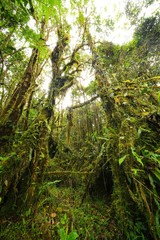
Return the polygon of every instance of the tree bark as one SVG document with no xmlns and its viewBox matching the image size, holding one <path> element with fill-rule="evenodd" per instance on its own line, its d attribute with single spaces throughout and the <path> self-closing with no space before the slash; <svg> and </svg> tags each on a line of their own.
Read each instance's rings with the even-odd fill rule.
<svg viewBox="0 0 160 240">
<path fill-rule="evenodd" d="M 31 55 L 28 65 L 24 73 L 23 79 L 19 82 L 14 91 L 10 99 L 2 111 L 1 115 L 0 116 L 1 120 L 0 125 L 0 134 L 1 138 L 0 142 L 1 148 L 2 148 L 6 141 L 6 135 L 7 137 L 7 141 L 8 141 L 10 137 L 14 135 L 18 121 L 21 116 L 23 109 L 24 105 L 26 104 L 27 98 L 30 93 L 30 87 L 34 88 L 35 74 L 35 70 L 38 57 L 38 49 L 34 48 Z"/>
</svg>

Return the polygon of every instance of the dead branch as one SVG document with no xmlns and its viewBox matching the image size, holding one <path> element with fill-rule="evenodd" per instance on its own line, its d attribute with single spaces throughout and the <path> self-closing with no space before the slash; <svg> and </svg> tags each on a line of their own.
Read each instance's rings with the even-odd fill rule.
<svg viewBox="0 0 160 240">
<path fill-rule="evenodd" d="M 98 98 L 100 97 L 97 95 L 93 97 L 87 101 L 84 102 L 77 105 L 71 107 L 72 109 L 76 109 L 84 106 L 89 104 L 94 101 Z"/>
</svg>

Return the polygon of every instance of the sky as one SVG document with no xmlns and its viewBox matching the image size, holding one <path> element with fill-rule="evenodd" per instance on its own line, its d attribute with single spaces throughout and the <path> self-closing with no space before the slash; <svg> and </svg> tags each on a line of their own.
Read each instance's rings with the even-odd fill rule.
<svg viewBox="0 0 160 240">
<path fill-rule="evenodd" d="M 131 0 L 133 1 L 125 0 L 93 0 L 96 7 L 97 14 L 101 14 L 100 15 L 102 19 L 112 18 L 115 22 L 114 27 L 114 31 L 110 33 L 110 34 L 106 40 L 108 40 L 116 44 L 120 44 L 121 45 L 132 40 L 133 34 L 135 30 L 135 26 L 131 26 L 130 23 L 125 14 L 125 6 L 127 2 L 133 2 L 136 4 L 140 4 L 145 0 Z M 137 19 L 137 24 L 138 22 L 142 16 L 148 17 L 152 15 L 155 10 L 160 9 L 160 1 L 156 0 L 151 6 L 141 9 L 141 14 L 139 15 L 139 19 Z"/>
<path fill-rule="evenodd" d="M 125 0 L 94 0 L 94 5 L 95 3 L 97 13 L 100 14 L 100 15 L 102 19 L 106 19 L 108 18 L 113 19 L 114 23 L 114 31 L 111 32 L 106 38 L 106 40 L 112 41 L 113 43 L 122 45 L 123 44 L 132 40 L 132 38 L 134 31 L 134 27 L 131 27 L 127 18 L 125 14 Z M 119 20 L 118 18 L 119 15 Z"/>
</svg>

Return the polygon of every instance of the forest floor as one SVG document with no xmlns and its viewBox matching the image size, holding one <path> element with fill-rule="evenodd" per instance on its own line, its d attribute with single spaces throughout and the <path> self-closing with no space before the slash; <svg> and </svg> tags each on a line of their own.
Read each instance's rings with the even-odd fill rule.
<svg viewBox="0 0 160 240">
<path fill-rule="evenodd" d="M 58 186 L 54 181 L 53 184 L 46 183 L 41 187 L 38 202 L 36 202 L 36 207 L 31 206 L 26 210 L 16 214 L 16 216 L 1 220 L 1 225 L 0 240 L 51 240 L 49 239 L 57 240 L 69 240 L 80 239 L 84 240 L 105 239 L 118 239 L 119 232 L 116 228 L 116 226 L 111 208 L 107 203 L 109 202 L 104 196 L 96 197 L 87 195 L 83 203 L 82 202 L 84 192 L 84 188 L 80 186 L 76 188 L 63 186 Z"/>
</svg>

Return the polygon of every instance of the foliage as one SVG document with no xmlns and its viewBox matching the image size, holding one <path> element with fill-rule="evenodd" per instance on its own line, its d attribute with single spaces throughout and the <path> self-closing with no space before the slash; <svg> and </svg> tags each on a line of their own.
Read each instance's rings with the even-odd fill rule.
<svg viewBox="0 0 160 240">
<path fill-rule="evenodd" d="M 99 46 L 98 49 L 100 56 L 98 60 L 100 69 L 104 69 L 99 82 L 101 83 L 100 93 L 103 97 L 108 94 L 110 98 L 106 97 L 103 102 L 108 119 L 108 125 L 114 129 L 115 133 L 107 144 L 107 156 L 110 160 L 111 167 L 115 177 L 114 199 L 119 196 L 119 200 L 114 200 L 118 215 L 121 219 L 126 215 L 130 219 L 131 210 L 129 210 L 130 202 L 137 203 L 140 209 L 146 208 L 147 212 L 144 214 L 146 218 L 146 222 L 151 230 L 155 238 L 159 237 L 159 233 L 156 229 L 158 228 L 156 217 L 159 206 L 159 198 L 157 194 L 154 195 L 153 202 L 149 201 L 150 196 L 159 185 L 159 175 L 157 165 L 159 157 L 156 153 L 159 147 L 159 142 L 152 140 L 159 137 L 159 122 L 158 92 L 159 76 L 154 75 L 157 68 L 157 60 L 152 64 L 151 58 L 149 58 L 147 46 L 149 46 L 149 35 L 146 39 L 138 29 L 142 41 L 141 47 L 138 43 L 136 37 L 133 42 L 125 46 L 120 47 L 106 42 Z M 154 49 L 151 54 L 156 58 L 157 40 L 157 33 L 153 29 L 155 44 L 150 44 Z M 129 225 L 124 223 L 123 227 L 126 237 L 129 233 L 130 238 L 134 239 L 129 229 L 132 223 L 128 221 Z M 143 21 L 150 29 L 149 23 L 153 23 L 152 19 Z M 146 152 L 151 154 L 148 160 L 142 155 Z M 119 168 L 113 161 L 113 154 L 118 162 Z M 105 107 L 105 103 L 111 104 L 112 108 Z M 146 33 L 150 35 L 151 29 L 149 31 L 145 27 Z M 149 181 L 150 175 L 147 174 L 151 171 L 152 178 Z M 109 61 L 112 64 L 108 72 Z M 125 192 L 125 203 L 122 196 Z M 153 94 L 156 101 L 152 102 Z M 153 28 L 158 25 L 150 24 Z M 152 179 L 156 179 L 152 186 Z M 127 179 L 127 185 L 124 177 L 125 175 Z M 112 151 L 116 146 L 116 152 Z M 151 207 L 154 201 L 154 209 Z M 146 93 L 143 87 L 146 86 Z M 155 115 L 155 121 L 152 119 Z M 152 126 L 157 123 L 156 127 Z M 106 88 L 105 81 L 108 86 Z M 155 223 L 156 227 L 152 227 Z M 119 222 L 120 226 L 123 223 Z M 121 181 L 121 188 L 119 185 Z M 146 67 L 148 71 L 146 73 Z M 144 99 L 147 104 L 144 103 Z M 138 190 L 138 196 L 136 196 Z M 149 105 L 150 102 L 153 104 Z"/>
<path fill-rule="evenodd" d="M 1 232 L 0 236 L 5 240 L 10 236 L 10 239 L 27 239 L 37 238 L 38 239 L 46 239 L 46 237 L 49 239 L 69 239 L 67 240 L 76 239 L 83 239 L 87 238 L 92 239 L 98 239 L 102 237 L 106 237 L 109 239 L 113 239 L 116 235 L 116 233 L 118 237 L 118 230 L 115 225 L 114 218 L 111 214 L 110 210 L 104 202 L 99 202 L 98 200 L 93 203 L 87 201 L 83 206 L 79 206 L 81 199 L 81 193 L 79 188 L 79 192 L 75 195 L 75 191 L 72 187 L 70 189 L 62 187 L 58 188 L 52 185 L 48 186 L 48 190 L 40 194 L 39 205 L 35 210 L 34 215 L 31 208 L 27 209 L 21 215 L 21 219 L 18 219 L 18 222 L 12 221 L 8 222 L 4 220 L 1 226 Z M 11 233 L 14 231 L 14 234 Z M 108 229 L 106 232 L 106 228 Z"/>
</svg>

